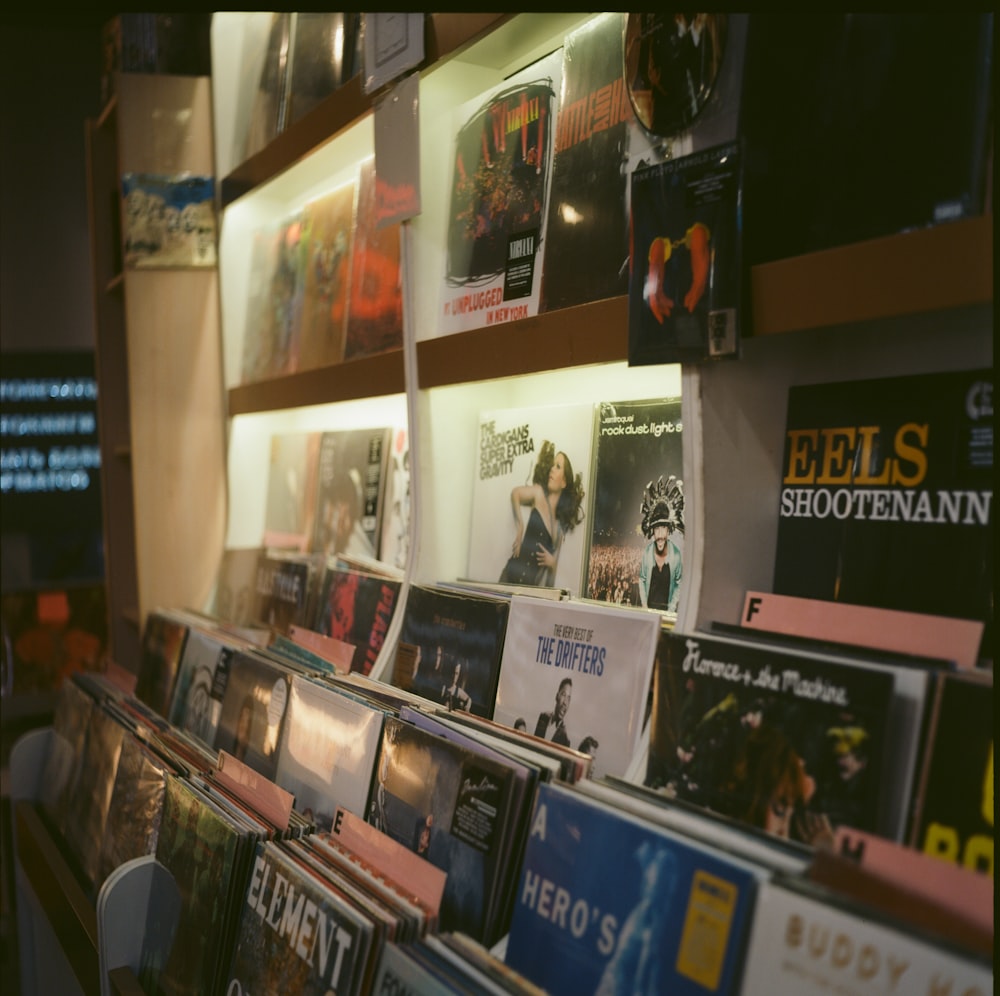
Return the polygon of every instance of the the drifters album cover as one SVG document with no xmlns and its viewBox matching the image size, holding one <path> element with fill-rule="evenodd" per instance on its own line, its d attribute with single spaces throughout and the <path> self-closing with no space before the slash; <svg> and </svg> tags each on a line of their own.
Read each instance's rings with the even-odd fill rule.
<svg viewBox="0 0 1000 996">
<path fill-rule="evenodd" d="M 644 725 L 654 657 L 663 620 L 658 613 L 600 604 L 545 600 L 519 594 L 512 596 L 496 699 L 494 720 L 592 755 L 591 776 L 606 774 L 625 776 L 636 753 Z"/>
<path fill-rule="evenodd" d="M 680 397 L 622 402 L 600 402 L 597 406 L 591 510 L 584 594 L 590 598 L 622 605 L 639 605 L 674 614 L 677 610 L 683 576 L 683 557 L 685 533 L 681 403 Z"/>
<path fill-rule="evenodd" d="M 557 106 L 562 66 L 561 48 L 457 110 L 459 124 L 454 145 L 453 176 L 448 222 L 445 270 L 437 322 L 442 335 L 533 316 L 538 313 Z"/>
<path fill-rule="evenodd" d="M 993 646 L 993 370 L 984 368 L 873 379 L 791 386 L 788 395 L 784 457 L 779 504 L 774 586 L 775 593 L 983 621 L 982 648 Z"/>
<path fill-rule="evenodd" d="M 629 364 L 634 365 L 692 361 L 736 355 L 740 344 L 741 271 L 739 197 L 740 181 L 738 145 L 735 141 L 637 170 L 631 177 L 632 242 L 629 287 Z"/>
<path fill-rule="evenodd" d="M 587 525 L 587 491 L 589 487 L 594 418 L 591 403 L 573 403 L 483 411 L 479 419 L 468 567 L 470 580 L 565 588 L 574 594 L 580 594 Z"/>
</svg>

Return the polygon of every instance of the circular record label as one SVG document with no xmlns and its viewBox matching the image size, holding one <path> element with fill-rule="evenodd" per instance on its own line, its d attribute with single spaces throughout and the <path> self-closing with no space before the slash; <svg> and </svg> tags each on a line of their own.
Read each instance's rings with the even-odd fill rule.
<svg viewBox="0 0 1000 996">
<path fill-rule="evenodd" d="M 624 75 L 629 98 L 637 118 L 646 130 L 657 136 L 670 137 L 689 127 L 707 103 L 721 66 L 727 35 L 727 14 L 629 13 L 626 20 L 624 54 Z"/>
</svg>

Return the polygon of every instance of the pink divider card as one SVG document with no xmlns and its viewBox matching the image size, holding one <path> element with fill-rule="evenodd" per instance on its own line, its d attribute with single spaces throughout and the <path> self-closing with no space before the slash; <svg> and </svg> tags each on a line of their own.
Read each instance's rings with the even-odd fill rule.
<svg viewBox="0 0 1000 996">
<path fill-rule="evenodd" d="M 439 914 L 447 873 L 343 807 L 338 807 L 329 836 L 368 865 L 384 870 L 396 884 L 413 895 L 426 907 L 434 912 L 435 916 Z"/>
<path fill-rule="evenodd" d="M 269 822 L 278 827 L 288 828 L 294 801 L 294 796 L 224 750 L 219 750 L 216 777 L 217 781 L 254 809 Z"/>
<path fill-rule="evenodd" d="M 976 668 L 984 626 L 982 621 L 917 613 L 749 590 L 746 594 L 740 623 L 743 627 L 791 636 L 807 638 L 952 661 L 962 670 Z"/>
<path fill-rule="evenodd" d="M 833 850 L 838 854 L 852 859 L 875 876 L 932 901 L 958 918 L 992 933 L 994 927 L 994 881 L 993 877 L 923 853 L 915 849 L 868 832 L 842 826 L 835 830 Z"/>
</svg>

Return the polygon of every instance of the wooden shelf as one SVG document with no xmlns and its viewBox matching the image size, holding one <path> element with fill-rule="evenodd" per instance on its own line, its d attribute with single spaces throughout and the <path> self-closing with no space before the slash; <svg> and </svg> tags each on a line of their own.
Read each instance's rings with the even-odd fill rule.
<svg viewBox="0 0 1000 996">
<path fill-rule="evenodd" d="M 423 341 L 416 344 L 420 388 L 493 379 L 582 365 L 623 360 L 627 358 L 627 297 L 619 296 L 576 307 L 564 309 L 517 321 Z"/>
<path fill-rule="evenodd" d="M 401 349 L 325 367 L 308 370 L 232 388 L 228 393 L 229 416 L 292 408 L 399 393 L 405 392 L 404 363 Z"/>
<path fill-rule="evenodd" d="M 752 290 L 752 326 L 748 333 L 756 336 L 799 331 L 989 303 L 993 300 L 992 214 L 880 238 L 754 267 L 750 275 Z M 628 360 L 628 300 L 622 296 L 500 325 L 418 342 L 419 387 L 425 388 L 505 377 L 595 363 Z"/>
<path fill-rule="evenodd" d="M 264 148 L 241 164 L 220 181 L 220 199 L 222 209 L 279 174 L 302 158 L 355 124 L 373 109 L 376 96 L 363 93 L 361 75 L 358 74 L 288 127 Z M 512 15 L 493 13 L 489 14 L 434 14 L 425 18 L 425 58 L 420 68 L 428 67 L 466 47 L 493 27 Z"/>
<path fill-rule="evenodd" d="M 116 94 L 113 94 L 105 105 L 95 122 L 95 127 L 102 128 L 114 122 L 114 118 L 117 111 L 118 100 Z"/>
<path fill-rule="evenodd" d="M 752 333 L 757 336 L 846 324 L 993 302 L 993 217 L 988 214 L 755 266 L 751 275 L 752 309 Z"/>
<path fill-rule="evenodd" d="M 991 303 L 993 299 L 993 214 L 883 237 L 757 266 L 751 270 L 752 306 L 750 335 L 763 336 Z M 427 388 L 506 377 L 598 363 L 628 360 L 628 299 L 620 296 L 507 323 L 417 342 L 419 388 Z M 281 409 L 395 393 L 405 390 L 401 353 L 392 353 L 234 388 L 229 393 L 230 415 Z"/>
</svg>

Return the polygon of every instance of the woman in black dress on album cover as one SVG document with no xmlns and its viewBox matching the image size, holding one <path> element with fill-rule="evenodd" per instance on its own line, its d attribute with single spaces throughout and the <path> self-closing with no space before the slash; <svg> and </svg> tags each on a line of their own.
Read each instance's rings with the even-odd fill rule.
<svg viewBox="0 0 1000 996">
<path fill-rule="evenodd" d="M 499 582 L 554 587 L 559 553 L 565 534 L 571 531 L 583 518 L 582 506 L 584 494 L 581 475 L 574 476 L 571 462 L 563 451 L 555 452 L 554 443 L 547 440 L 542 444 L 531 483 L 514 487 L 511 492 L 511 504 L 516 526 L 516 533 L 511 556 L 501 574 Z M 521 511 L 524 506 L 530 509 L 526 526 Z"/>
</svg>

